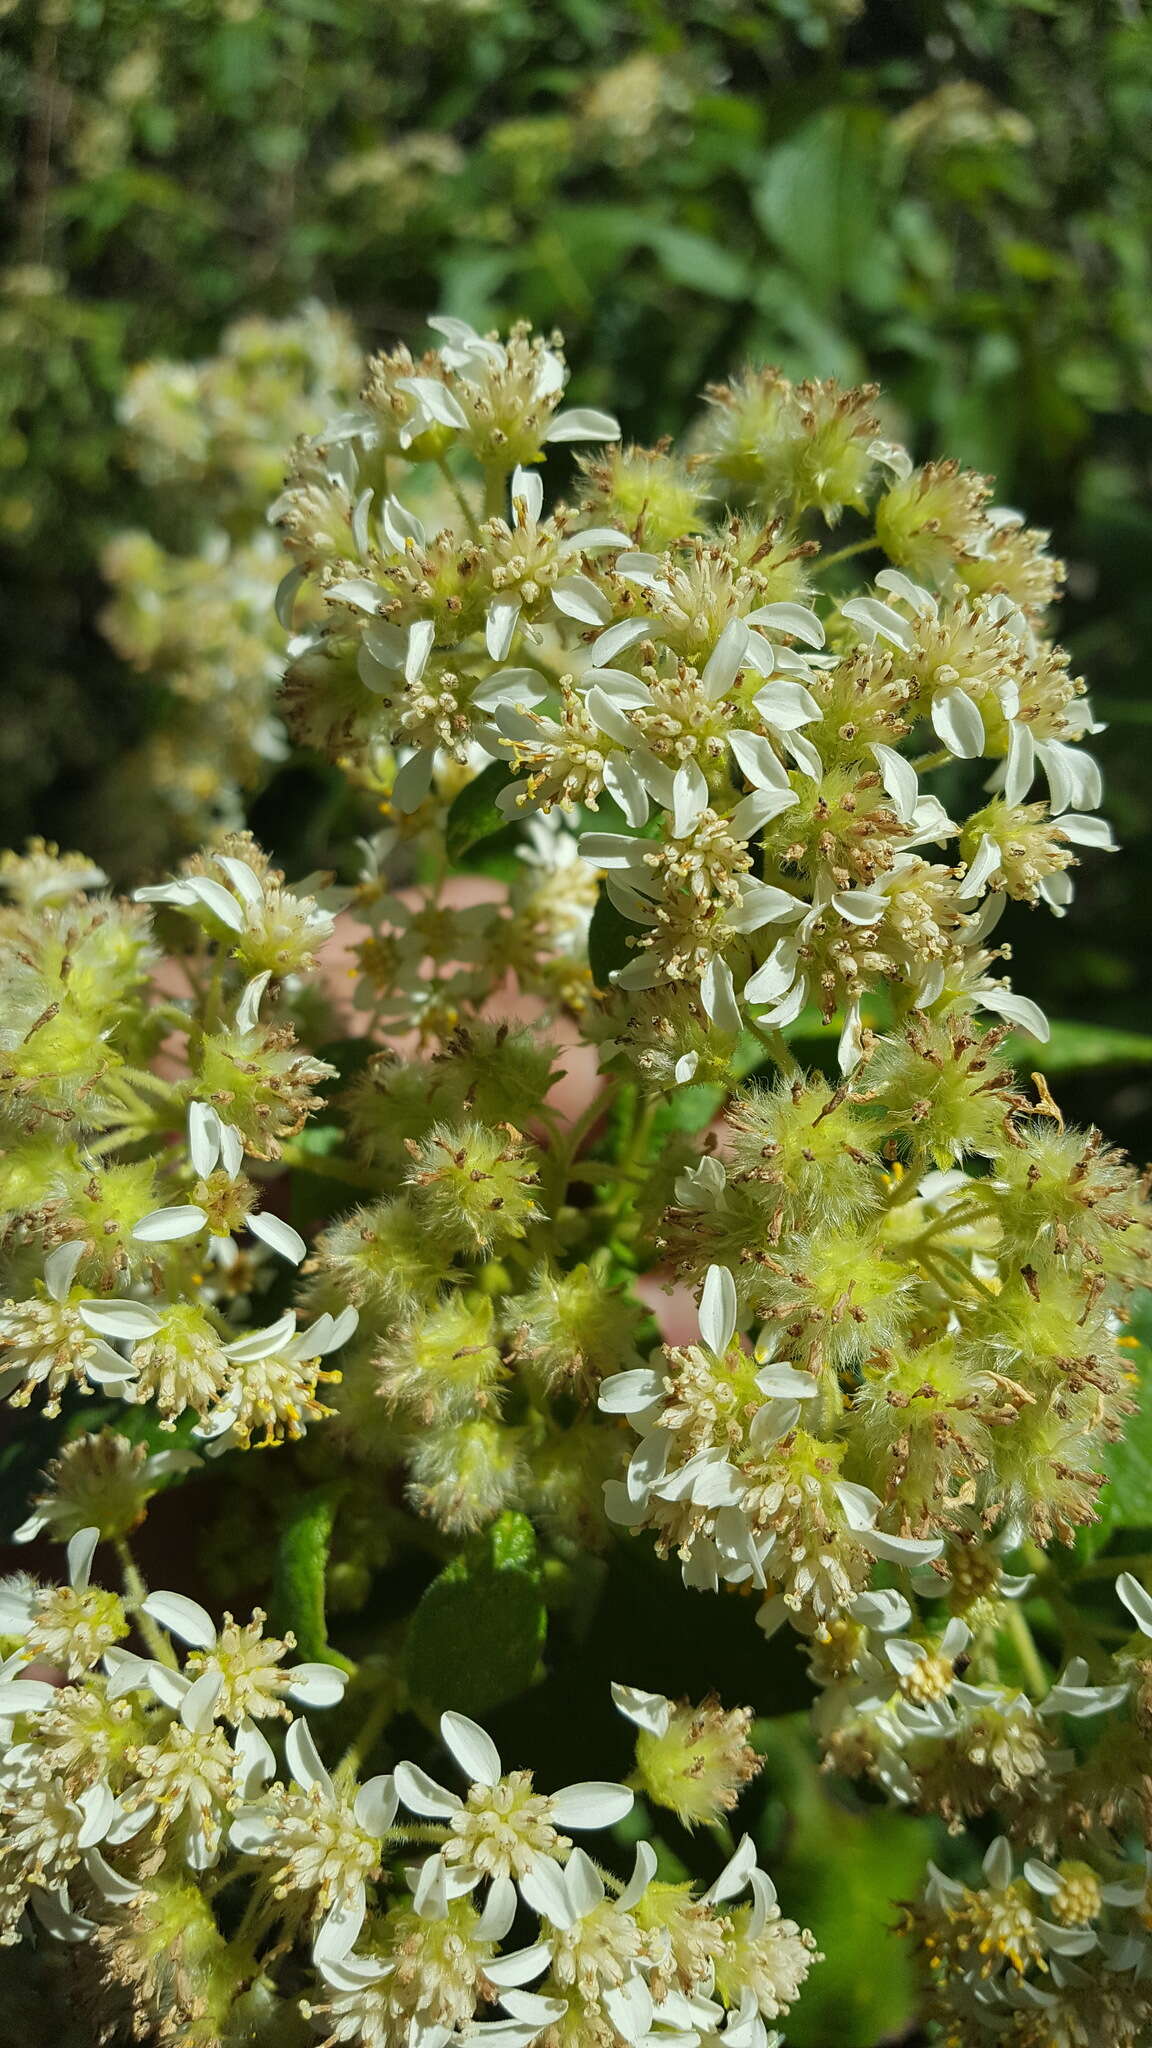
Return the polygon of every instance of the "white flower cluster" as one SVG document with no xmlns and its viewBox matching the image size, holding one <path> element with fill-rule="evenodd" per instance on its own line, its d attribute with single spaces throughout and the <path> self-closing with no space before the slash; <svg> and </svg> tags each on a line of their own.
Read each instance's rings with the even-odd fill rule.
<svg viewBox="0 0 1152 2048">
<path fill-rule="evenodd" d="M 244 1627 L 227 1618 L 219 1631 L 199 1604 L 175 1593 L 155 1593 L 143 1604 L 146 1615 L 198 1647 L 181 1671 L 173 1654 L 146 1659 L 120 1646 L 130 1624 L 124 1601 L 89 1581 L 99 1531 L 79 1531 L 68 1544 L 69 1582 L 64 1588 L 9 1581 L 0 1591 L 0 1634 L 6 1653 L 0 1671 L 0 1795 L 3 1801 L 4 1939 L 17 1939 L 26 1907 L 55 1935 L 74 1941 L 94 1931 L 87 1913 L 124 1904 L 170 1853 L 195 1873 L 217 1864 L 235 1803 L 270 1777 L 274 1757 L 258 1723 L 287 1713 L 286 1701 L 323 1707 L 340 1699 L 345 1675 L 331 1664 L 283 1664 L 290 1642 L 263 1636 L 261 1614 Z"/>
<path fill-rule="evenodd" d="M 149 489 L 149 527 L 115 532 L 102 551 L 101 567 L 112 592 L 98 622 L 115 650 L 139 675 L 149 698 L 148 732 L 138 747 L 114 765 L 104 802 L 111 813 L 122 804 L 131 820 L 131 855 L 140 866 L 162 860 L 222 826 L 242 826 L 246 799 L 286 755 L 285 735 L 274 708 L 288 637 L 276 618 L 273 601 L 286 564 L 265 523 L 266 504 L 281 480 L 284 450 L 354 392 L 363 364 L 346 322 L 314 301 L 282 321 L 246 318 L 224 330 L 216 355 L 196 363 L 148 360 L 130 375 L 119 406 L 128 457 Z M 114 817 L 104 828 L 118 836 Z"/>
<path fill-rule="evenodd" d="M 829 387 L 817 387 L 850 473 L 840 497 L 817 494 L 826 518 L 872 504 L 878 549 L 893 562 L 853 592 L 820 581 L 840 560 L 795 537 L 811 498 L 804 451 L 818 442 L 820 408 L 796 407 L 781 446 L 766 438 L 750 467 L 752 507 L 767 500 L 774 517 L 715 517 L 715 501 L 731 483 L 723 403 L 703 428 L 691 477 L 669 456 L 627 450 L 589 468 L 582 507 L 548 512 L 538 464 L 552 442 L 615 438 L 615 422 L 587 411 L 555 412 L 567 373 L 556 349 L 518 329 L 506 344 L 442 320 L 443 345 L 416 364 L 402 352 L 373 364 L 363 410 L 343 416 L 305 451 L 275 514 L 298 561 L 285 598 L 307 578 L 330 608 L 326 625 L 297 642 L 287 700 L 301 736 L 353 756 L 394 749 L 392 800 L 402 815 L 425 804 L 444 759 L 506 761 L 512 776 L 498 800 L 506 816 L 612 800 L 629 830 L 585 832 L 579 850 L 605 876 L 609 901 L 632 929 L 615 983 L 624 992 L 687 990 L 720 1033 L 738 1032 L 744 1013 L 769 1030 L 792 1024 L 807 1002 L 843 1016 L 841 1063 L 848 1072 L 862 1053 L 861 994 L 894 983 L 906 1010 L 962 999 L 1044 1036 L 1037 1006 L 990 976 L 986 941 L 1008 894 L 1065 909 L 1075 848 L 1110 848 L 1097 766 L 1077 744 L 1097 726 L 1062 654 L 1043 639 L 1039 619 L 1059 572 L 1015 515 L 987 511 L 979 481 L 912 465 Z M 380 478 L 394 461 L 439 464 L 458 493 L 458 522 L 431 533 Z M 966 823 L 955 824 L 920 778 L 935 767 L 984 759 L 990 800 Z M 463 456 L 480 468 L 484 495 L 457 466 Z M 642 500 L 628 482 L 640 463 L 649 488 Z M 1048 798 L 1028 801 L 1039 773 Z M 932 857 L 959 838 L 959 857 Z"/>
<path fill-rule="evenodd" d="M 188 1071 L 169 1082 L 152 1066 L 131 1064 L 110 1045 L 150 961 L 146 925 L 126 927 L 133 909 L 84 899 L 66 872 L 56 876 L 62 902 L 38 904 L 34 923 L 10 938 L 37 995 L 64 1034 L 61 1059 L 21 1089 L 20 1106 L 30 1130 L 51 1119 L 74 1127 L 76 1142 L 46 1150 L 38 1198 L 21 1205 L 21 1236 L 39 1262 L 37 1279 L 0 1310 L 0 1391 L 21 1406 L 42 1389 L 54 1413 L 68 1385 L 156 1404 L 164 1428 L 195 1409 L 198 1434 L 219 1451 L 261 1432 L 267 1442 L 301 1434 L 308 1418 L 324 1413 L 316 1388 L 330 1373 L 323 1362 L 356 1330 L 355 1309 L 319 1314 L 305 1330 L 291 1307 L 264 1326 L 253 1323 L 252 1305 L 272 1277 L 264 1253 L 300 1264 L 306 1241 L 286 1219 L 258 1206 L 260 1189 L 244 1170 L 246 1159 L 274 1160 L 315 1104 L 312 1086 L 332 1071 L 299 1048 L 285 1010 L 333 925 L 332 915 L 307 893 L 289 890 L 246 834 L 237 834 L 168 882 L 137 891 L 139 904 L 170 907 L 193 919 L 214 951 L 204 959 L 211 985 L 131 1019 L 145 1060 L 156 1049 L 156 1023 L 188 1037 Z M 89 1144 L 95 1126 L 104 1152 L 150 1139 L 152 1156 L 98 1170 Z M 65 946 L 83 968 L 54 987 Z M 280 1012 L 273 1024 L 260 1015 L 271 988 Z M 247 1311 L 242 1323 L 228 1319 L 236 1305 Z M 69 1089 L 68 1053 L 79 1071 Z M 47 1091 L 66 1092 L 59 1108 Z"/>
<path fill-rule="evenodd" d="M 600 1409 L 625 1416 L 640 1436 L 624 1480 L 606 1482 L 606 1505 L 611 1518 L 628 1527 L 652 1526 L 664 1551 L 675 1549 L 683 1562 L 685 1583 L 713 1591 L 719 1583 L 786 1588 L 761 1606 L 761 1622 L 775 1626 L 789 1608 L 822 1620 L 846 1608 L 877 1557 L 904 1567 L 931 1563 L 943 1550 L 942 1539 L 905 1537 L 878 1526 L 883 1504 L 869 1488 L 839 1477 L 837 1446 L 813 1441 L 801 1427 L 805 1404 L 818 1402 L 821 1390 L 817 1376 L 761 1352 L 749 1355 L 736 1340 L 738 1301 L 735 1281 L 727 1267 L 709 1267 L 699 1308 L 700 1343 L 670 1355 L 671 1372 L 652 1365 L 611 1376 L 600 1387 Z"/>
<path fill-rule="evenodd" d="M 172 1591 L 147 1595 L 138 1611 L 157 1648 L 148 1658 L 121 1647 L 131 1619 L 123 1601 L 89 1582 L 97 1531 L 84 1529 L 69 1543 L 70 1585 L 60 1589 L 16 1584 L 0 1590 L 0 1792 L 6 1825 L 1 1866 L 5 1940 L 18 1939 L 28 1910 L 51 1937 L 78 1944 L 111 1929 L 127 1944 L 167 1887 L 218 1869 L 251 1885 L 267 1970 L 293 1942 L 304 1945 L 315 1980 L 307 2000 L 334 2040 L 379 2048 L 442 2048 L 455 2041 L 510 2048 L 561 2038 L 624 2048 L 769 2048 L 768 2023 L 789 2009 L 814 1957 L 812 1939 L 780 1915 L 774 1890 L 746 1838 L 702 1897 L 658 1878 L 656 1853 L 641 1841 L 627 1882 L 608 1875 L 567 1833 L 607 1829 L 630 1813 L 634 1794 L 621 1784 L 595 1782 L 542 1794 L 526 1771 L 505 1772 L 491 1738 L 464 1714 L 443 1714 L 441 1737 L 467 1783 L 461 1796 L 407 1761 L 359 1784 L 351 1761 L 326 1769 L 307 1723 L 289 1709 L 338 1704 L 346 1675 L 330 1663 L 286 1664 L 291 1643 L 264 1636 L 262 1615 L 217 1627 L 199 1603 Z M 524 1908 L 537 1920 L 530 1940 L 502 1948 Z M 268 1735 L 285 1722 L 283 1779 Z M 173 1645 L 190 1645 L 181 1667 Z"/>
</svg>

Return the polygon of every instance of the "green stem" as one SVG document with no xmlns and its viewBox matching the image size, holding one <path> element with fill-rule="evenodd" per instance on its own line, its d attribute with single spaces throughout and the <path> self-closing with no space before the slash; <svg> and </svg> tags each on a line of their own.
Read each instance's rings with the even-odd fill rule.
<svg viewBox="0 0 1152 2048">
<path fill-rule="evenodd" d="M 1107 1681 L 1112 1672 L 1111 1660 L 1097 1633 L 1069 1598 L 1057 1573 L 1038 1544 L 1028 1543 L 1022 1547 L 1027 1566 L 1035 1573 L 1035 1590 L 1047 1603 L 1062 1633 L 1064 1653 L 1082 1655 L 1089 1666 L 1090 1675 L 1095 1682 Z"/>
<path fill-rule="evenodd" d="M 597 1163 L 576 1164 L 580 1147 L 598 1121 L 607 1113 L 617 1087 L 615 1079 L 611 1077 L 567 1131 L 563 1142 L 556 1147 L 549 1174 L 549 1182 L 555 1208 L 562 1202 L 567 1182 L 574 1178 L 586 1180 L 598 1177 L 590 1170 Z M 610 1167 L 604 1177 L 614 1175 L 617 1169 Z"/>
<path fill-rule="evenodd" d="M 1028 1687 L 1034 1698 L 1043 1698 L 1049 1690 L 1050 1681 L 1027 1619 L 1016 1602 L 1009 1602 L 1007 1608 L 1005 1627 L 1017 1656 Z"/>
<path fill-rule="evenodd" d="M 377 1195 L 381 1192 L 381 1175 L 372 1169 L 347 1159 L 343 1155 L 313 1153 L 290 1142 L 282 1146 L 281 1161 L 285 1166 L 365 1190 Z"/>
<path fill-rule="evenodd" d="M 801 1065 L 784 1035 L 783 1031 L 775 1027 L 766 1027 L 751 1020 L 751 1030 L 764 1046 L 775 1063 L 785 1075 L 801 1076 L 803 1072 Z"/>
<path fill-rule="evenodd" d="M 437 465 L 447 485 L 465 520 L 469 533 L 474 540 L 479 540 L 479 525 L 459 479 L 455 475 L 449 466 L 445 455 L 437 457 Z"/>
<path fill-rule="evenodd" d="M 510 472 L 502 466 L 493 466 L 485 468 L 484 519 L 505 516 L 507 509 L 508 479 Z"/>
<path fill-rule="evenodd" d="M 1152 1552 L 1132 1555 L 1116 1556 L 1088 1561 L 1076 1571 L 1076 1582 L 1093 1579 L 1113 1578 L 1123 1571 L 1130 1571 L 1140 1577 L 1152 1572 Z"/>
<path fill-rule="evenodd" d="M 398 1689 L 394 1680 L 389 1676 L 382 1681 L 373 1702 L 340 1760 L 337 1772 L 351 1776 L 358 1773 L 365 1760 L 371 1753 L 377 1741 L 397 1713 L 399 1706 Z"/>
<path fill-rule="evenodd" d="M 822 555 L 813 565 L 813 571 L 817 573 L 865 552 L 879 549 L 881 544 L 875 535 L 871 534 L 863 539 L 843 547 L 828 555 Z"/>
<path fill-rule="evenodd" d="M 578 1162 L 568 1168 L 566 1179 L 594 1184 L 604 1181 L 626 1182 L 632 1185 L 641 1185 L 645 1177 L 640 1171 L 625 1168 L 606 1161 L 591 1160 Z"/>
<path fill-rule="evenodd" d="M 138 1568 L 126 1537 L 118 1537 L 113 1540 L 121 1571 L 126 1607 L 150 1653 L 156 1661 L 171 1669 L 179 1669 L 177 1656 L 168 1637 L 144 1610 L 143 1604 L 148 1596 L 148 1589 Z"/>
</svg>

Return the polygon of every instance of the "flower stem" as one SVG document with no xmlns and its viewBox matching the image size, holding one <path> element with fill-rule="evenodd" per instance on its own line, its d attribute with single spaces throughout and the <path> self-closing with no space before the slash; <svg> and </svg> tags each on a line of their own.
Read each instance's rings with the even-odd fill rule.
<svg viewBox="0 0 1152 2048">
<path fill-rule="evenodd" d="M 828 555 L 824 555 L 812 565 L 816 573 L 868 551 L 879 549 L 881 544 L 873 533 L 864 538 L 841 548 Z"/>
<path fill-rule="evenodd" d="M 437 465 L 447 485 L 465 520 L 469 533 L 474 540 L 479 540 L 479 526 L 473 510 L 465 494 L 461 483 L 449 466 L 445 456 L 441 455 L 437 460 Z"/>
<path fill-rule="evenodd" d="M 1037 1699 L 1042 1698 L 1049 1691 L 1050 1681 L 1027 1619 L 1016 1602 L 1010 1602 L 1007 1609 L 1005 1625 L 1030 1692 Z"/>
<path fill-rule="evenodd" d="M 113 1542 L 120 1566 L 126 1606 L 153 1659 L 171 1669 L 178 1669 L 178 1660 L 168 1637 L 145 1611 L 143 1604 L 148 1596 L 148 1589 L 137 1565 L 126 1537 L 116 1537 Z"/>
<path fill-rule="evenodd" d="M 355 1775 L 371 1753 L 377 1741 L 397 1712 L 399 1706 L 398 1687 L 390 1673 L 381 1680 L 374 1699 L 355 1734 L 342 1755 L 337 1769 L 340 1774 Z"/>
</svg>

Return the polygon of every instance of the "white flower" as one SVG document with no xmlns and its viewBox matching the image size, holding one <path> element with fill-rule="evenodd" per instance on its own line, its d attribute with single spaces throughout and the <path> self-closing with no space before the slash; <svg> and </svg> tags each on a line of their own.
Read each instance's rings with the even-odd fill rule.
<svg viewBox="0 0 1152 2048">
<path fill-rule="evenodd" d="M 392 1776 L 376 1776 L 354 1791 L 337 1787 L 322 1763 L 306 1723 L 298 1719 L 288 1730 L 284 1748 L 295 1789 L 275 1786 L 258 1801 L 242 1807 L 230 1827 L 230 1841 L 240 1852 L 277 1860 L 279 1867 L 274 1881 L 279 1891 L 296 1890 L 310 1895 L 313 1915 L 322 1918 L 313 1947 L 316 1961 L 325 1965 L 343 1960 L 351 1950 L 363 1924 L 367 1901 L 366 1881 L 378 1868 L 382 1843 L 392 1825 L 397 1809 L 397 1792 Z"/>
<path fill-rule="evenodd" d="M 188 874 L 135 890 L 133 901 L 168 905 L 185 911 L 203 925 L 222 924 L 237 940 L 236 953 L 259 966 L 270 960 L 251 1005 L 257 1002 L 274 967 L 279 972 L 310 963 L 316 948 L 331 936 L 335 920 L 313 897 L 287 889 L 275 873 L 260 873 L 246 859 L 219 851 L 209 856 L 225 879 L 209 874 Z"/>
<path fill-rule="evenodd" d="M 524 1883 L 529 1874 L 546 1865 L 554 1868 L 554 1859 L 567 1845 L 560 1828 L 597 1829 L 611 1826 L 631 1810 L 634 1795 L 622 1785 L 600 1782 L 576 1783 L 550 1795 L 535 1792 L 529 1773 L 518 1771 L 504 1775 L 498 1751 L 485 1731 L 463 1714 L 448 1712 L 441 1716 L 440 1729 L 445 1746 L 471 1782 L 463 1799 L 408 1762 L 397 1764 L 395 1778 L 400 1799 L 412 1813 L 447 1822 L 451 1836 L 441 1851 L 425 1863 L 416 1897 L 418 1910 L 435 1906 L 438 1893 L 468 1891 L 483 1880 Z"/>
<path fill-rule="evenodd" d="M 188 1157 L 193 1170 L 204 1179 L 219 1167 L 234 1181 L 239 1175 L 244 1157 L 241 1134 L 232 1126 L 224 1123 L 211 1105 L 195 1100 L 189 1106 L 187 1129 Z M 209 1227 L 207 1211 L 195 1203 L 162 1207 L 145 1214 L 131 1232 L 137 1242 L 148 1244 L 188 1240 Z M 279 1216 L 262 1212 L 246 1217 L 246 1227 L 264 1244 L 296 1265 L 307 1255 L 307 1244 L 298 1231 Z M 260 990 L 269 977 L 264 974 L 251 983 L 237 1010 L 238 1025 L 243 1013 L 252 1024 L 256 1021 L 251 992 Z M 236 1246 L 231 1238 L 212 1238 L 214 1252 L 229 1259 L 235 1257 Z"/>
<path fill-rule="evenodd" d="M 954 1616 L 946 1626 L 938 1642 L 933 1645 L 899 1636 L 885 1642 L 884 1649 L 888 1661 L 896 1672 L 905 1697 L 915 1702 L 924 1703 L 945 1697 L 955 1677 L 955 1665 L 970 1641 L 971 1631 L 962 1619 Z"/>
<path fill-rule="evenodd" d="M 198 1676 L 213 1672 L 221 1680 L 215 1704 L 216 1713 L 238 1725 L 245 1720 L 283 1714 L 285 1698 L 314 1709 L 338 1705 L 347 1683 L 347 1674 L 333 1663 L 307 1662 L 282 1668 L 281 1659 L 291 1643 L 262 1635 L 263 1614 L 259 1610 L 245 1628 L 226 1616 L 223 1628 L 218 1630 L 209 1613 L 197 1601 L 177 1592 L 157 1591 L 147 1595 L 142 1608 L 155 1622 L 199 1653 L 187 1665 Z"/>
<path fill-rule="evenodd" d="M 224 1354 L 235 1375 L 214 1410 L 197 1425 L 194 1434 L 218 1453 L 236 1441 L 246 1442 L 254 1429 L 264 1429 L 266 1442 L 302 1435 L 304 1416 L 322 1412 L 314 1397 L 317 1381 L 324 1376 L 320 1362 L 344 1344 L 356 1330 L 359 1311 L 348 1306 L 335 1319 L 325 1311 L 306 1329 L 298 1331 L 295 1311 L 289 1310 L 274 1324 L 240 1338 L 224 1347 Z"/>
<path fill-rule="evenodd" d="M 644 1939 L 630 1911 L 645 1891 L 655 1868 L 655 1856 L 648 1844 L 639 1845 L 632 1878 L 617 1898 L 609 1899 L 600 1873 L 581 1847 L 573 1849 L 565 1866 L 543 1860 L 525 1875 L 520 1886 L 522 1895 L 548 1925 L 540 1944 L 551 1967 L 551 1977 L 562 1992 L 573 1991 L 583 2003 L 602 2008 L 625 2041 L 639 2040 L 650 2030 L 654 2005 L 642 1972 Z"/>
<path fill-rule="evenodd" d="M 58 1668 L 71 1680 L 96 1667 L 107 1648 L 128 1632 L 124 1609 L 117 1595 L 91 1584 L 91 1566 L 99 1541 L 99 1530 L 91 1526 L 77 1532 L 67 1544 L 68 1586 L 40 1586 L 30 1579 L 0 1583 L 0 1634 L 16 1639 L 19 1646 L 2 1666 L 4 1683 L 0 1691 L 0 1714 L 27 1712 L 50 1704 L 38 1682 L 13 1680 L 22 1666 L 39 1661 Z"/>
<path fill-rule="evenodd" d="M 1088 1684 L 1089 1666 L 1081 1656 L 1070 1659 L 1059 1679 L 1052 1686 L 1039 1706 L 1038 1712 L 1045 1715 L 1064 1714 L 1077 1719 L 1087 1718 L 1112 1710 L 1124 1700 L 1130 1689 L 1127 1682 L 1099 1685 Z"/>
<path fill-rule="evenodd" d="M 107 1319 L 102 1323 L 98 1311 L 126 1306 L 110 1301 L 99 1303 L 85 1301 L 74 1289 L 75 1273 L 85 1250 L 82 1241 L 73 1240 L 57 1247 L 45 1258 L 41 1297 L 10 1304 L 0 1311 L 0 1346 L 8 1361 L 0 1372 L 0 1395 L 12 1395 L 15 1405 L 26 1405 L 36 1387 L 45 1386 L 48 1394 L 46 1412 L 57 1413 L 62 1390 L 73 1379 L 82 1387 L 94 1384 L 119 1392 L 132 1379 L 132 1368 L 104 1339 L 110 1334 Z"/>
</svg>

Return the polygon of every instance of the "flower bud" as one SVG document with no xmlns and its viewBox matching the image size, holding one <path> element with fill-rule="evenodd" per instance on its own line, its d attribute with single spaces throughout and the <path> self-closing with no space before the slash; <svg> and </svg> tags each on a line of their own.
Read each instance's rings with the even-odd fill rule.
<svg viewBox="0 0 1152 2048">
<path fill-rule="evenodd" d="M 588 1401 L 601 1377 L 639 1363 L 636 1342 L 644 1311 L 618 1289 L 609 1288 L 600 1263 L 594 1266 L 582 1264 L 563 1274 L 540 1268 L 530 1292 L 513 1298 L 505 1307 L 517 1362 L 546 1394 L 570 1392 Z"/>
<path fill-rule="evenodd" d="M 660 446 L 651 450 L 630 446 L 599 451 L 595 456 L 579 459 L 584 481 L 578 498 L 582 510 L 627 532 L 639 547 L 657 551 L 695 530 L 700 522 L 700 493 L 686 465 Z"/>
<path fill-rule="evenodd" d="M 518 1503 L 525 1479 L 520 1433 L 493 1420 L 477 1420 L 459 1424 L 441 1425 L 421 1433 L 410 1442 L 408 1496 L 414 1506 L 449 1534 L 473 1533 L 488 1524 L 503 1508 Z"/>
<path fill-rule="evenodd" d="M 46 1532 L 57 1542 L 66 1542 L 83 1528 L 96 1527 L 103 1541 L 124 1537 L 144 1519 L 148 1502 L 164 1485 L 170 1474 L 195 1467 L 200 1462 L 194 1453 L 180 1448 L 148 1456 L 146 1444 L 133 1442 L 108 1429 L 71 1440 L 45 1469 L 45 1489 L 32 1499 L 32 1513 L 15 1533 L 16 1540 L 28 1541 Z"/>
<path fill-rule="evenodd" d="M 441 1244 L 461 1253 L 488 1253 L 524 1236 L 527 1225 L 540 1215 L 534 1199 L 537 1176 L 535 1164 L 524 1148 L 520 1135 L 510 1124 L 493 1130 L 471 1122 L 455 1126 L 438 1125 L 423 1143 L 408 1145 L 413 1162 L 406 1177 L 417 1214 L 428 1219 L 429 1229 Z"/>
<path fill-rule="evenodd" d="M 742 1789 L 761 1770 L 761 1762 L 745 1739 L 753 1717 L 751 1708 L 724 1710 L 714 1693 L 694 1708 L 687 1700 L 673 1702 L 658 1695 L 633 1692 L 629 1687 L 613 1686 L 615 1704 L 640 1727 L 635 1746 L 636 1782 L 645 1795 L 659 1805 L 671 1809 L 684 1826 L 714 1825 L 735 1806 Z"/>
<path fill-rule="evenodd" d="M 775 369 L 752 370 L 730 385 L 710 387 L 706 394 L 712 409 L 701 438 L 709 470 L 722 490 L 771 513 L 788 506 L 793 515 L 812 508 L 833 523 L 847 505 L 862 509 L 876 462 L 871 448 L 879 425 L 870 408 L 878 393 L 875 385 L 844 391 L 833 381 L 807 381 L 795 387 Z"/>
<path fill-rule="evenodd" d="M 498 1409 L 500 1386 L 508 1376 L 493 1338 L 494 1316 L 492 1301 L 480 1295 L 465 1300 L 456 1296 L 421 1315 L 390 1337 L 374 1359 L 379 1393 L 393 1414 L 426 1428 L 438 1423 L 464 1421 L 479 1411 Z"/>
<path fill-rule="evenodd" d="M 233 1026 L 204 1036 L 198 1048 L 195 1094 L 216 1108 L 224 1120 L 241 1132 L 247 1151 L 261 1160 L 280 1157 L 281 1142 L 297 1134 L 322 1099 L 312 1091 L 318 1083 L 333 1076 L 335 1069 L 298 1048 L 292 1029 L 257 1026 L 245 1030 Z"/>
<path fill-rule="evenodd" d="M 945 586 L 954 580 L 959 560 L 970 552 L 979 535 L 991 489 L 988 480 L 974 472 L 962 471 L 955 461 L 926 464 L 892 486 L 878 501 L 875 512 L 877 536 L 889 559 L 919 581 Z"/>
</svg>

